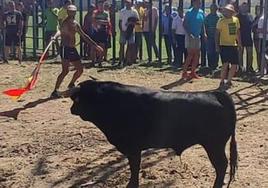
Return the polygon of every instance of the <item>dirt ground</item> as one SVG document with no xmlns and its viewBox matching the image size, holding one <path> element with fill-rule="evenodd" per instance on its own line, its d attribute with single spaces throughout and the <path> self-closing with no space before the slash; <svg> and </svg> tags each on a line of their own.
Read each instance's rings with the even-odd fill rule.
<svg viewBox="0 0 268 188">
<path fill-rule="evenodd" d="M 70 113 L 71 99 L 64 99 L 52 100 L 48 98 L 54 86 L 56 77 L 61 68 L 59 64 L 51 63 L 43 65 L 37 87 L 25 95 L 17 103 L 1 94 L 0 99 L 0 187 L 17 188 L 84 187 L 104 187 L 110 188 L 126 186 L 130 174 L 126 159 L 108 143 L 105 137 L 93 124 L 85 122 Z M 268 82 L 265 78 L 260 80 L 244 78 L 244 79 L 236 78 L 234 86 L 229 92 L 233 97 L 236 103 L 238 119 L 236 132 L 237 136 L 239 159 L 239 164 L 236 178 L 231 187 L 238 188 L 268 188 L 268 97 L 267 93 L 268 87 Z M 186 150 L 181 157 L 175 156 L 171 150 L 148 150 L 143 153 L 142 164 L 140 175 L 140 187 L 149 187 L 206 188 L 211 187 L 215 177 L 214 171 L 203 148 L 196 146 Z M 103 80 L 110 80 L 125 83 L 144 86 L 157 89 L 161 88 L 173 90 L 190 91 L 211 90 L 218 86 L 220 80 L 208 77 L 184 83 L 179 80 L 181 73 L 168 68 L 135 66 L 124 69 L 111 69 L 110 65 L 105 67 L 86 69 L 80 81 L 87 80 L 91 75 Z M 21 66 L 10 61 L 10 65 L 0 63 L 0 91 L 22 85 L 33 69 L 35 63 L 29 62 Z M 72 75 L 68 75 L 61 89 L 65 89 Z M 229 143 L 226 148 L 227 156 L 229 156 Z M 225 182 L 230 178 L 227 171 Z"/>
</svg>

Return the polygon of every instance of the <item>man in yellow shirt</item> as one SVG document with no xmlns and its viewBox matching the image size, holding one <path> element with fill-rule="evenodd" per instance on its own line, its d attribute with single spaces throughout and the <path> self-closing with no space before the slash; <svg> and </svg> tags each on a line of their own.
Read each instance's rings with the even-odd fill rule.
<svg viewBox="0 0 268 188">
<path fill-rule="evenodd" d="M 235 11 L 234 6 L 230 4 L 228 4 L 222 9 L 222 13 L 224 17 L 219 20 L 217 24 L 217 29 L 215 39 L 216 47 L 216 51 L 220 53 L 223 65 L 222 67 L 221 74 L 221 80 L 219 89 L 225 90 L 229 89 L 232 85 L 231 81 L 236 72 L 239 61 L 239 54 L 238 47 L 241 47 L 240 30 L 240 24 L 238 18 L 234 17 Z M 231 67 L 229 71 L 229 68 L 229 64 L 231 64 Z M 227 82 L 225 84 L 225 82 L 226 77 L 227 78 Z"/>
<path fill-rule="evenodd" d="M 70 0 L 65 0 L 64 3 L 63 7 L 61 8 L 60 9 L 58 13 L 58 21 L 60 26 L 61 26 L 64 20 L 68 17 L 67 8 L 68 6 L 72 4 L 72 1 Z"/>
<path fill-rule="evenodd" d="M 136 3 L 135 8 L 137 11 L 139 15 L 140 19 L 136 24 L 135 29 L 135 33 L 136 49 L 136 55 L 138 58 L 138 53 L 139 55 L 139 59 L 142 60 L 142 37 L 143 33 L 142 22 L 144 15 L 143 0 L 137 0 Z"/>
</svg>

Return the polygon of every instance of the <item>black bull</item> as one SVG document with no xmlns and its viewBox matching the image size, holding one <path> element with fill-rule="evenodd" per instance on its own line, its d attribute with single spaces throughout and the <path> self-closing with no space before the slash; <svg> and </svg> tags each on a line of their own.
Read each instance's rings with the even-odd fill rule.
<svg viewBox="0 0 268 188">
<path fill-rule="evenodd" d="M 71 95 L 73 102 L 71 109 L 71 113 L 80 116 L 83 120 L 92 122 L 104 133 L 108 140 L 113 145 L 128 158 L 131 172 L 131 177 L 127 187 L 138 187 L 139 183 L 139 174 L 141 158 L 141 151 L 150 148 L 172 148 L 178 156 L 186 149 L 194 145 L 199 144 L 205 149 L 212 164 L 216 171 L 216 179 L 214 183 L 214 188 L 222 187 L 224 183 L 224 178 L 228 164 L 228 162 L 225 152 L 225 146 L 231 136 L 230 149 L 230 178 L 228 186 L 234 177 L 237 166 L 237 150 L 235 138 L 236 114 L 234 104 L 232 99 L 227 93 L 218 91 L 196 92 L 172 92 L 152 90 L 141 87 L 125 85 L 113 82 L 85 81 Z"/>
</svg>

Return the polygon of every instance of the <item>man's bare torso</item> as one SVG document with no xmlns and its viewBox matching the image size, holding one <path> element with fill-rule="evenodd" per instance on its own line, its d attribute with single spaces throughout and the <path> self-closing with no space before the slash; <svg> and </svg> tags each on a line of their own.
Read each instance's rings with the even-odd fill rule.
<svg viewBox="0 0 268 188">
<path fill-rule="evenodd" d="M 60 29 L 61 33 L 61 42 L 63 46 L 71 47 L 75 47 L 76 43 L 75 35 L 77 31 L 78 23 L 73 19 L 69 19 L 67 18 L 63 23 Z"/>
</svg>

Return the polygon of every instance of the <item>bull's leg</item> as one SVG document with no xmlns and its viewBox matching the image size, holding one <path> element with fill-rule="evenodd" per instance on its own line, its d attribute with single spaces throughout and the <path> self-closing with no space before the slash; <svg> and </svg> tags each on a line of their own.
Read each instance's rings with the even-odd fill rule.
<svg viewBox="0 0 268 188">
<path fill-rule="evenodd" d="M 225 145 L 219 144 L 220 145 L 215 144 L 212 148 L 212 146 L 208 147 L 205 147 L 206 151 L 211 162 L 216 171 L 216 180 L 215 180 L 213 188 L 222 188 L 222 187 L 224 184 L 224 179 L 228 163 L 228 161 L 225 152 Z"/>
<path fill-rule="evenodd" d="M 131 155 L 127 156 L 127 157 L 129 161 L 130 169 L 131 173 L 131 177 L 129 182 L 127 186 L 127 188 L 138 188 L 139 186 L 139 174 L 141 159 L 141 152 L 138 153 L 133 155 Z"/>
</svg>

